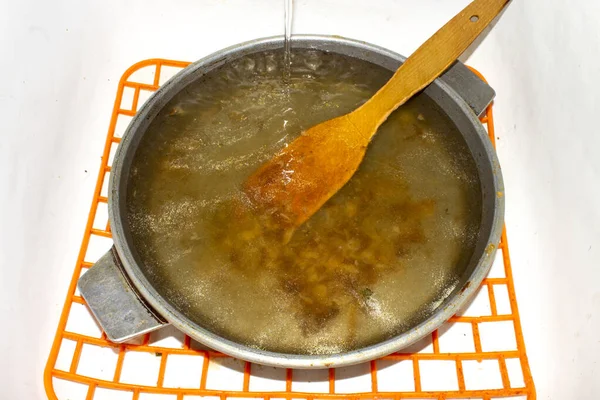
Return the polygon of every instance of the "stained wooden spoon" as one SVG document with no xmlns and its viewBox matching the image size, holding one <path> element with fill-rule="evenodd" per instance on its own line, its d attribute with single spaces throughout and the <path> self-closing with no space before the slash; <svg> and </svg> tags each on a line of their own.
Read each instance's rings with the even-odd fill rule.
<svg viewBox="0 0 600 400">
<path fill-rule="evenodd" d="M 475 0 L 447 23 L 411 55 L 399 68 L 388 82 L 369 100 L 351 113 L 326 121 L 307 130 L 249 177 L 244 185 L 244 191 L 254 207 L 262 209 L 275 216 L 283 227 L 295 228 L 307 220 L 352 177 L 362 161 L 368 145 L 380 126 L 392 112 L 429 84 L 447 69 L 469 46 L 510 0 Z"/>
</svg>

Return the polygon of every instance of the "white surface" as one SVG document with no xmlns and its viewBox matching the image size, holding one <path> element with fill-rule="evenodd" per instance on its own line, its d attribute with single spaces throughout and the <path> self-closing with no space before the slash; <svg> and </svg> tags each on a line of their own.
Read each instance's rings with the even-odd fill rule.
<svg viewBox="0 0 600 400">
<path fill-rule="evenodd" d="M 3 1 L 0 10 L 0 113 L 2 124 L 0 147 L 0 227 L 0 308 L 1 377 L 2 399 L 43 399 L 42 374 L 84 228 L 117 83 L 122 72 L 134 62 L 151 57 L 194 60 L 226 46 L 257 37 L 282 33 L 282 0 L 127 1 L 61 1 Z M 499 140 L 498 148 L 507 188 L 507 223 L 518 298 L 530 362 L 540 399 L 594 399 L 600 390 L 600 314 L 600 158 L 596 154 L 600 144 L 600 133 L 594 119 L 600 110 L 598 78 L 600 74 L 600 3 L 596 0 L 515 0 L 491 33 L 470 56 L 469 63 L 483 71 L 498 92 L 495 109 Z M 408 55 L 433 31 L 463 6 L 468 0 L 297 0 L 294 33 L 329 33 L 365 40 Z"/>
</svg>

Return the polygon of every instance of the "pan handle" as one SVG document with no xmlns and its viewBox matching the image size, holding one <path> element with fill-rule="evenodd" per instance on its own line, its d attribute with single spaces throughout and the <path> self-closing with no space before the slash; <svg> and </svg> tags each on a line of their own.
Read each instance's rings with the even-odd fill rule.
<svg viewBox="0 0 600 400">
<path fill-rule="evenodd" d="M 493 100 L 496 94 L 493 88 L 481 79 L 460 61 L 456 61 L 445 73 L 440 76 L 440 79 L 450 86 L 469 106 L 479 118 L 484 113 Z"/>
<path fill-rule="evenodd" d="M 143 300 L 124 273 L 116 251 L 114 247 L 105 254 L 84 274 L 80 278 L 77 285 L 81 294 L 110 341 L 118 343 L 128 341 L 139 335 L 153 331 L 168 324 Z"/>
</svg>

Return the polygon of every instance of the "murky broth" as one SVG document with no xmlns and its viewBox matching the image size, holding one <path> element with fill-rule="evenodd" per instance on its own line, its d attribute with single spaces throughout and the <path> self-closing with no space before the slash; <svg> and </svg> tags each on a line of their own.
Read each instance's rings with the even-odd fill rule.
<svg viewBox="0 0 600 400">
<path fill-rule="evenodd" d="M 269 351 L 306 354 L 331 354 L 364 347 L 397 335 L 428 316 L 453 291 L 472 255 L 481 217 L 481 192 L 474 161 L 454 125 L 426 95 L 421 94 L 393 113 L 373 140 L 357 173 L 324 207 L 292 234 L 269 228 L 269 216 L 248 213 L 240 185 L 257 168 L 307 128 L 350 111 L 364 102 L 391 77 L 391 72 L 368 62 L 313 50 L 294 50 L 289 84 L 282 83 L 283 54 L 275 52 L 259 53 L 230 63 L 198 79 L 170 101 L 152 123 L 135 155 L 127 195 L 129 229 L 147 278 L 171 304 L 201 326 L 226 338 Z"/>
</svg>

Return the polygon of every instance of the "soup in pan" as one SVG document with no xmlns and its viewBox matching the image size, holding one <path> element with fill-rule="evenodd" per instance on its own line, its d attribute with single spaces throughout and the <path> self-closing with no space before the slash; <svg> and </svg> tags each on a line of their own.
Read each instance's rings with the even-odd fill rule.
<svg viewBox="0 0 600 400">
<path fill-rule="evenodd" d="M 255 170 L 308 127 L 350 111 L 364 102 L 392 76 L 390 71 L 365 61 L 313 50 L 299 50 L 294 53 L 290 83 L 281 82 L 281 52 L 264 52 L 238 59 L 207 74 L 191 84 L 170 101 L 152 123 L 141 142 L 134 159 L 127 194 L 128 224 L 141 266 L 150 282 L 168 302 L 201 326 L 221 336 L 259 349 L 294 354 L 331 354 L 361 348 L 395 336 L 432 314 L 436 307 L 453 291 L 472 256 L 481 219 L 481 191 L 475 163 L 457 128 L 426 94 L 420 94 L 393 113 L 378 131 L 356 175 L 309 220 L 293 232 L 279 229 L 267 213 L 256 214 L 244 207 L 241 184 Z"/>
</svg>

